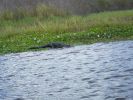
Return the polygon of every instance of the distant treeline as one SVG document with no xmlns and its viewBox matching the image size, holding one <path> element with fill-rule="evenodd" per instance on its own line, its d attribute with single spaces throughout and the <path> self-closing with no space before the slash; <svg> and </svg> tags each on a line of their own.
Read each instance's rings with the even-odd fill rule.
<svg viewBox="0 0 133 100">
<path fill-rule="evenodd" d="M 66 10 L 67 12 L 71 12 L 73 14 L 87 14 L 93 12 L 107 11 L 111 10 L 115 10 L 132 9 L 133 7 L 133 0 L 0 0 L 0 11 L 4 11 L 9 9 L 13 11 L 14 11 L 19 8 L 24 9 L 31 11 L 35 9 L 36 8 L 38 4 L 44 4 L 49 6 L 56 7 L 62 10 Z"/>
</svg>

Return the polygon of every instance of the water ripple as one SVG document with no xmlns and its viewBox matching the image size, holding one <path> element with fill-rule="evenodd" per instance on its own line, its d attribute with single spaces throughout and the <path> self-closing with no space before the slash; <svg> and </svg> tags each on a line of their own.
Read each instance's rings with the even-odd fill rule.
<svg viewBox="0 0 133 100">
<path fill-rule="evenodd" d="M 71 48 L 51 50 L 48 51 L 30 52 L 19 53 L 0 56 L 0 100 L 20 100 L 24 98 L 24 100 L 133 100 L 133 69 L 133 41 L 122 41 L 118 42 L 102 43 L 91 44 L 93 45 L 76 46 Z"/>
</svg>

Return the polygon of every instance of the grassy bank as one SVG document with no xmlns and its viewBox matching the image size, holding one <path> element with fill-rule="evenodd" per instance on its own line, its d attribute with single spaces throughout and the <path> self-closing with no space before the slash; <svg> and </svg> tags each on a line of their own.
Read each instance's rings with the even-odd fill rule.
<svg viewBox="0 0 133 100">
<path fill-rule="evenodd" d="M 48 17 L 44 17 L 26 16 L 22 18 L 17 20 L 15 19 L 0 19 L 0 54 L 10 53 L 15 52 L 19 52 L 28 51 L 28 48 L 34 46 L 43 45 L 50 42 L 58 41 L 62 42 L 76 45 L 81 44 L 96 43 L 94 42 L 109 41 L 122 40 L 133 39 L 133 10 L 128 10 L 126 11 L 119 11 L 109 12 L 97 13 L 86 16 L 57 16 L 53 15 Z"/>
</svg>

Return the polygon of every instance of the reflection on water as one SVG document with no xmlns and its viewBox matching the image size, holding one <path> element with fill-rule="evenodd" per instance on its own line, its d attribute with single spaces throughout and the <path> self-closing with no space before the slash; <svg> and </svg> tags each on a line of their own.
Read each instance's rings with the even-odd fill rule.
<svg viewBox="0 0 133 100">
<path fill-rule="evenodd" d="M 27 52 L 23 53 L 11 54 L 3 56 L 0 56 L 0 100 L 13 100 L 16 98 L 23 98 L 26 100 L 114 100 L 117 98 L 126 98 L 126 100 L 133 100 L 133 41 L 120 41 L 122 42 L 104 43 L 99 43 L 91 45 L 78 46 L 70 48 L 60 50 L 60 49 L 46 51 L 36 52 Z"/>
</svg>

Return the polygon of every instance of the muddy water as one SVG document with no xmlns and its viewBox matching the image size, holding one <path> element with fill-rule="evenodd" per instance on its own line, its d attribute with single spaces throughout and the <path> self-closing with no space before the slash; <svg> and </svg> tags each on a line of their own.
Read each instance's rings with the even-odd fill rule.
<svg viewBox="0 0 133 100">
<path fill-rule="evenodd" d="M 103 43 L 99 43 L 91 45 L 77 46 L 71 48 L 51 50 L 47 51 L 33 52 L 28 52 L 12 54 L 0 56 L 0 100 L 13 100 L 17 98 L 22 98 L 25 100 L 114 100 L 117 98 L 126 98 L 126 100 L 133 100 L 133 41 L 121 41 L 119 42 Z"/>
</svg>

